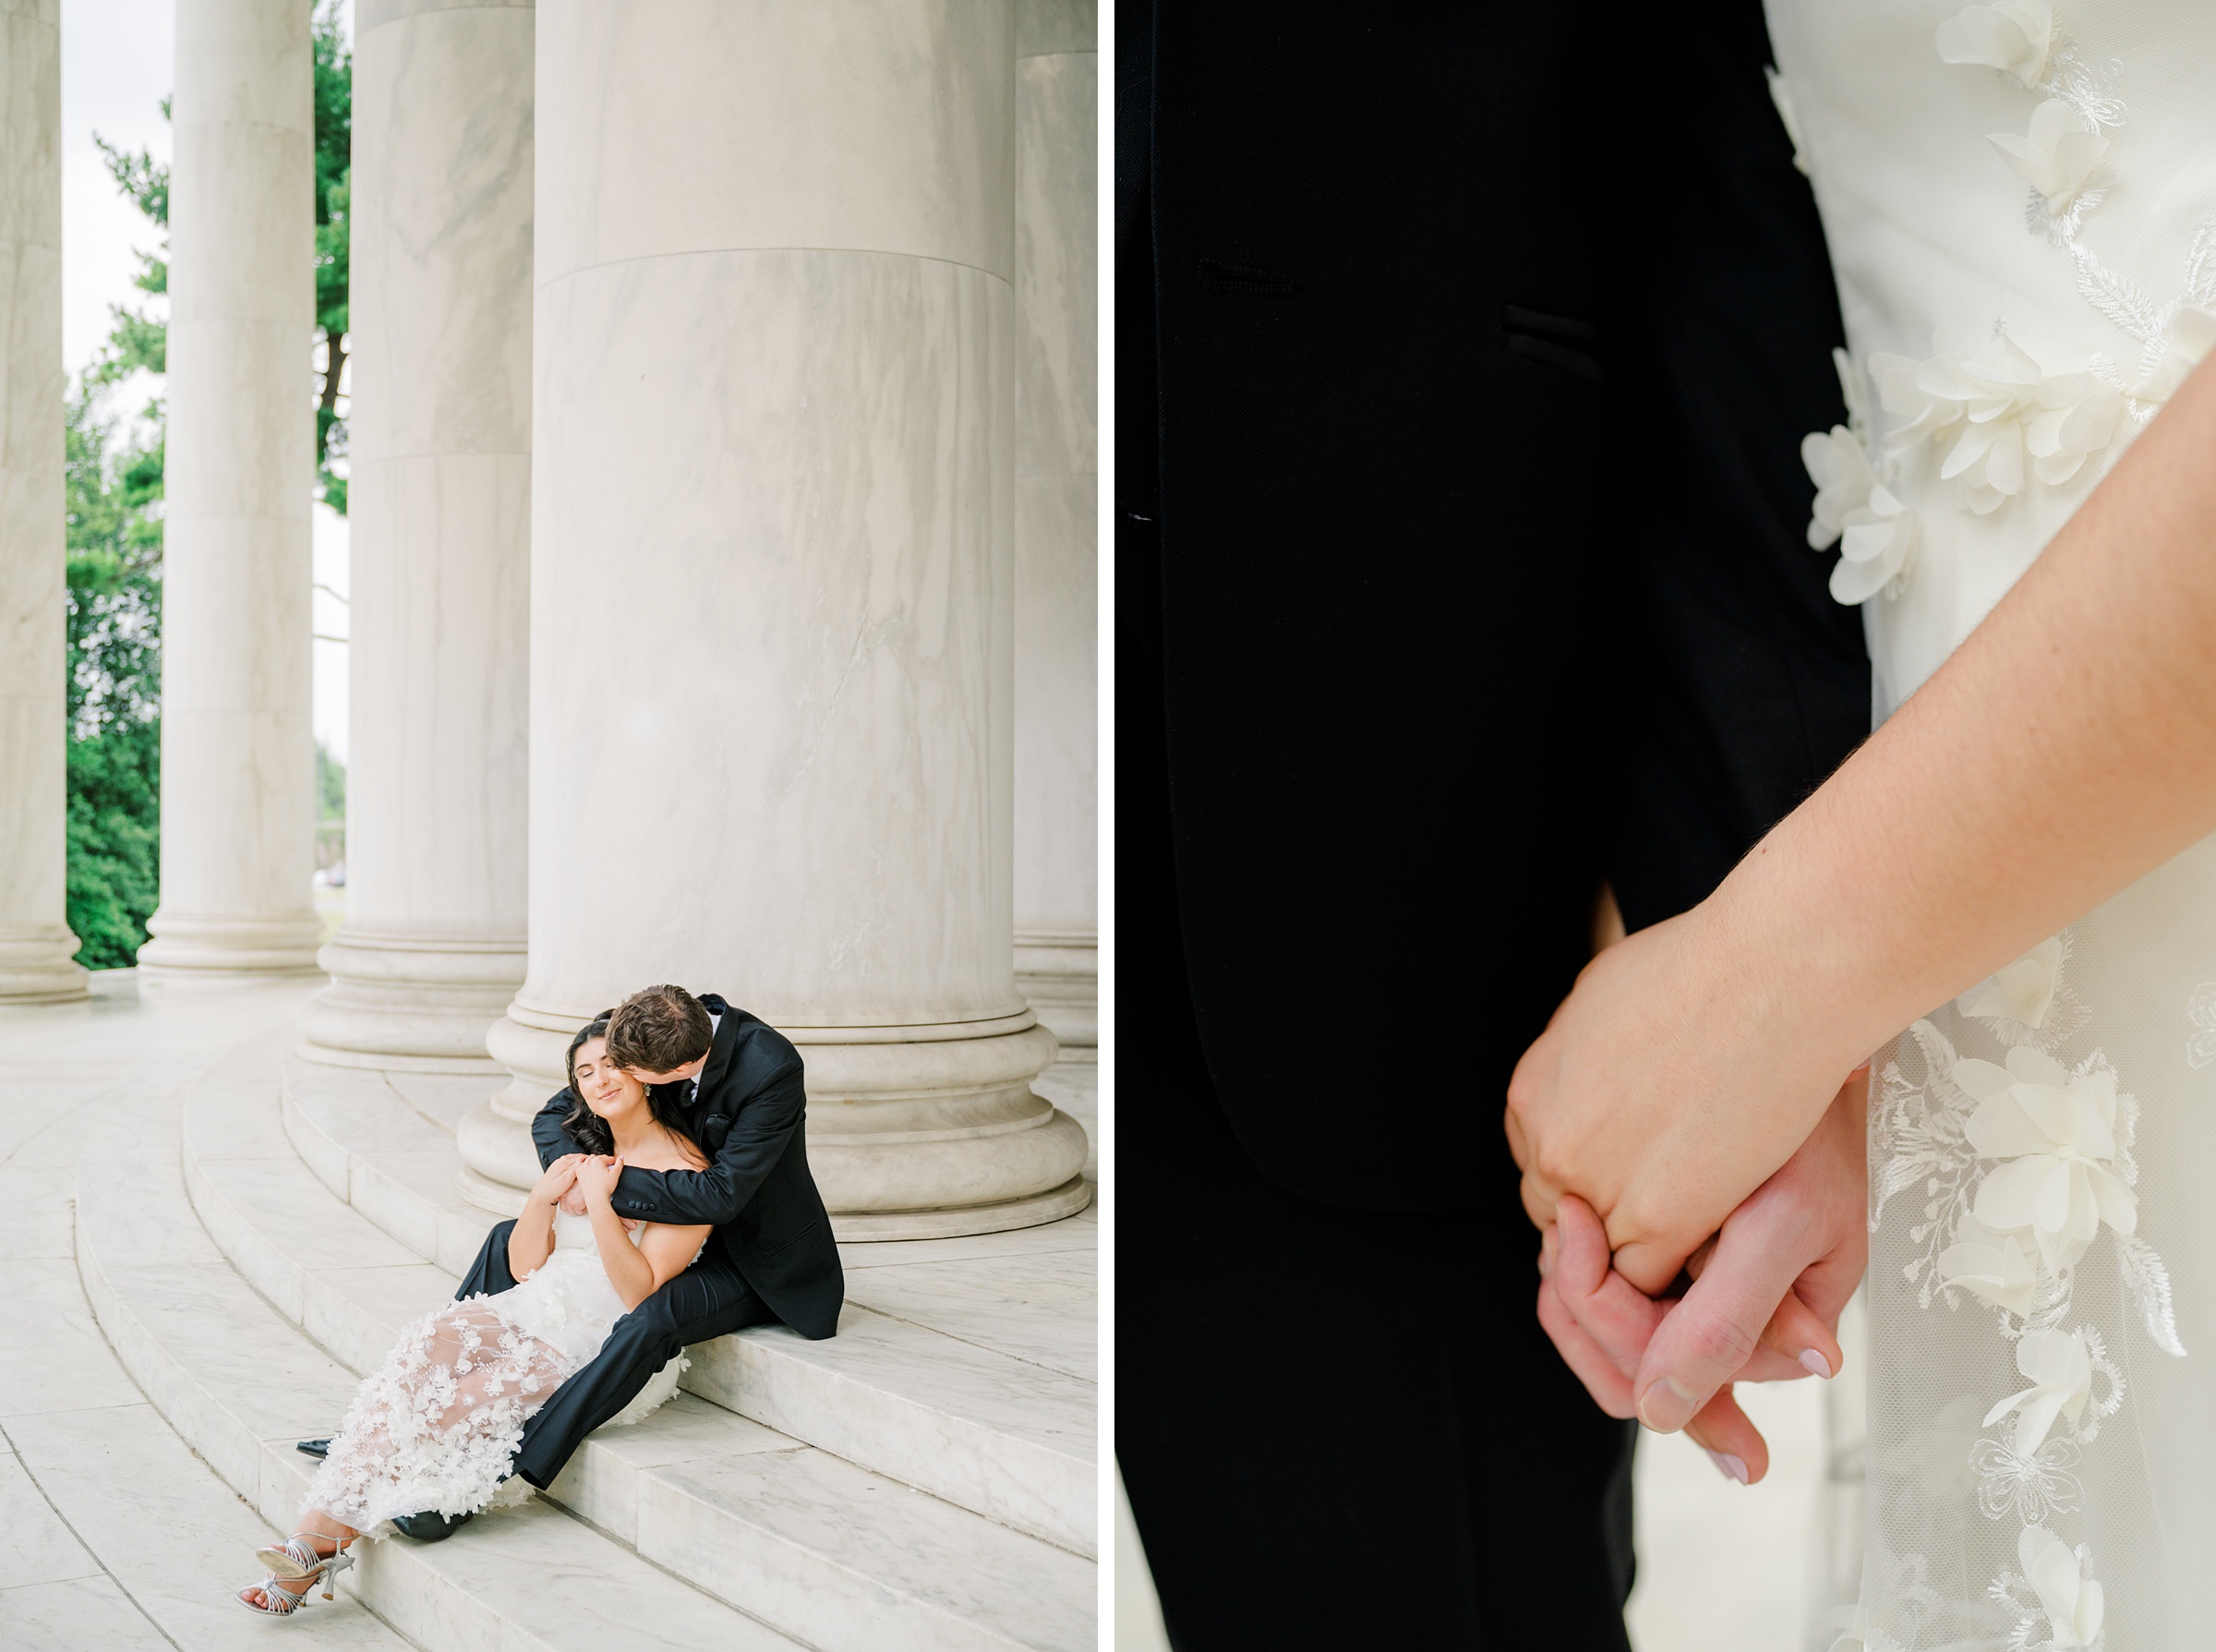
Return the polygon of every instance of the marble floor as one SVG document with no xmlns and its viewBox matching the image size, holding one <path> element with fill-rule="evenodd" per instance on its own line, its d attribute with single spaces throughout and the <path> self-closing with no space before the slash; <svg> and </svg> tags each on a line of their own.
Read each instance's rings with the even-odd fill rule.
<svg viewBox="0 0 2216 1652">
<path fill-rule="evenodd" d="M 271 1528 L 155 1409 L 117 1358 L 89 1302 L 72 1210 L 86 1140 L 136 1116 L 175 1118 L 182 1098 L 201 1074 L 294 1026 L 322 981 L 138 995 L 127 978 L 113 978 L 85 1005 L 0 1009 L 0 1249 L 11 1265 L 0 1272 L 0 1646 L 11 1652 L 88 1652 L 93 1648 L 229 1648 L 258 1631 L 227 1598 Z M 1049 1382 L 1093 1381 L 1091 1243 L 1098 1220 L 1090 1212 L 1028 1243 L 1018 1238 L 847 1247 L 852 1300 L 891 1326 L 891 1333 L 974 1346 L 978 1358 L 1016 1359 Z M 306 1622 L 286 1629 L 319 1645 L 400 1647 L 408 1644 L 341 1586 L 336 1605 L 317 1602 Z M 1093 1129 L 1097 1069 L 1071 1061 L 1046 1075 L 1039 1087 Z M 147 1252 L 162 1248 L 158 1233 L 135 1227 Z M 253 1164 L 235 1168 L 251 1189 Z"/>
<path fill-rule="evenodd" d="M 217 1051 L 259 1030 L 295 1019 L 318 983 L 298 983 L 139 1005 L 133 997 L 102 997 L 73 1007 L 0 1009 L 0 1247 L 9 1262 L 0 1272 L 0 1645 L 14 1652 L 94 1652 L 235 1647 L 250 1625 L 223 1587 L 247 1579 L 252 1548 L 268 1539 L 266 1525 L 158 1416 L 115 1358 L 92 1315 L 75 1264 L 72 1212 L 78 1154 L 87 1132 L 117 1110 L 139 1105 L 187 1082 Z M 344 1595 L 332 1606 L 319 1605 L 318 1646 L 401 1649 L 405 1643 Z"/>
</svg>

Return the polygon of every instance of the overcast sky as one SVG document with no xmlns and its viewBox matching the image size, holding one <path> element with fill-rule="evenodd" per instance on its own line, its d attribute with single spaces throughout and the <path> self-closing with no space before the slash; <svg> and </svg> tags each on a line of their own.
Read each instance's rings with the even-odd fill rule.
<svg viewBox="0 0 2216 1652">
<path fill-rule="evenodd" d="M 73 375 L 81 371 L 104 341 L 112 305 L 136 305 L 147 297 L 131 284 L 138 264 L 133 250 L 152 248 L 154 229 L 118 191 L 92 141 L 94 132 L 127 151 L 150 147 L 165 161 L 170 153 L 169 132 L 159 105 L 173 89 L 173 0 L 61 0 L 66 365 Z M 314 730 L 342 759 L 346 750 L 346 647 L 319 641 L 315 651 Z M 314 507 L 315 579 L 343 594 L 347 590 L 347 525 L 319 504 Z M 332 635 L 347 634 L 346 608 L 319 592 L 315 599 L 315 631 Z M 126 386 L 117 412 L 134 411 L 144 400 L 144 389 Z"/>
</svg>

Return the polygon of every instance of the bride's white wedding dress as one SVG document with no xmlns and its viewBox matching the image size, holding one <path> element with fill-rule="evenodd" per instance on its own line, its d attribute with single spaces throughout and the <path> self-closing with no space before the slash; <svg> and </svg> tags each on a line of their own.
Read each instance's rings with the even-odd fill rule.
<svg viewBox="0 0 2216 1652">
<path fill-rule="evenodd" d="M 304 1503 L 370 1536 L 382 1536 L 392 1516 L 434 1511 L 452 1516 L 525 1501 L 532 1488 L 519 1477 L 502 1482 L 527 1418 L 546 1403 L 563 1380 L 595 1357 L 626 1308 L 608 1276 L 587 1216 L 556 1212 L 553 1247 L 547 1262 L 511 1290 L 453 1303 L 408 1327 L 380 1369 L 363 1381 Z M 636 1423 L 673 1393 L 683 1360 L 671 1360 L 608 1426 Z"/>
<path fill-rule="evenodd" d="M 2155 1652 L 2216 1644 L 2216 1601 L 2203 1577 L 2216 1546 L 2216 839 L 2196 847 L 1923 1021 L 1879 1058 L 1873 1097 L 1869 1526 L 1861 1604 L 1844 1642 L 1879 1652 L 2052 1647 Z M 1849 427 L 1811 436 L 1803 452 L 1819 488 L 1811 543 L 1845 542 L 1833 594 L 1863 607 L 1881 719 L 1929 676 L 2030 563 L 2216 337 L 2216 5 L 2198 0 L 2017 0 L 1966 8 L 1920 0 L 1768 0 L 1779 97 L 1822 210 L 1843 305 Z"/>
</svg>

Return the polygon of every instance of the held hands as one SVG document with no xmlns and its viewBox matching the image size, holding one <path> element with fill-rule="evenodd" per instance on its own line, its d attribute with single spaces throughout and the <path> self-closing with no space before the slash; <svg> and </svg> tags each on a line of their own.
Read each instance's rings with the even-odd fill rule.
<svg viewBox="0 0 2216 1652">
<path fill-rule="evenodd" d="M 1835 1327 L 1866 1262 L 1865 1069 L 1850 1076 L 1809 1137 L 1778 1171 L 1727 1217 L 1719 1233 L 1687 1260 L 1693 1283 L 1681 1298 L 1652 1300 L 1609 1263 L 1607 1236 L 1590 1206 L 1573 1195 L 1561 1197 L 1542 1244 L 1538 1317 L 1564 1358 L 1605 1410 L 1666 1432 L 1683 1428 L 1729 1477 L 1750 1484 L 1767 1472 L 1766 1444 L 1731 1396 L 1730 1382 L 1836 1375 L 1842 1362 Z"/>
<path fill-rule="evenodd" d="M 1653 1296 L 1666 1289 L 1703 1242 L 1794 1155 L 1816 1126 L 1859 1055 L 1825 1047 L 1827 1031 L 1812 1030 L 1768 970 L 1734 943 L 1730 917 L 1713 902 L 1640 932 L 1597 954 L 1517 1067 L 1509 1089 L 1506 1127 L 1530 1218 L 1544 1230 L 1564 1194 L 1574 1193 L 1601 1219 L 1617 1270 L 1637 1289 Z"/>
</svg>

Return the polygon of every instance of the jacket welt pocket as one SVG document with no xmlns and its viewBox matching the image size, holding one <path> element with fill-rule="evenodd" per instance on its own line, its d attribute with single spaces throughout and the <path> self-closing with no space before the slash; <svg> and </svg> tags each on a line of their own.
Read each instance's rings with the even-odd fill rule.
<svg viewBox="0 0 2216 1652">
<path fill-rule="evenodd" d="M 819 1218 L 759 1250 L 758 1255 L 764 1259 L 777 1256 L 801 1240 L 816 1232 L 824 1224 Z"/>
<path fill-rule="evenodd" d="M 1600 331 L 1596 323 L 1572 318 L 1556 316 L 1511 305 L 1504 305 L 1502 326 L 1507 351 L 1595 382 L 1604 380 L 1600 353 Z"/>
</svg>

